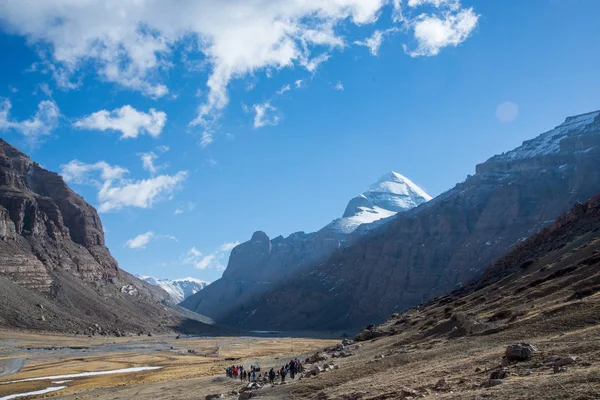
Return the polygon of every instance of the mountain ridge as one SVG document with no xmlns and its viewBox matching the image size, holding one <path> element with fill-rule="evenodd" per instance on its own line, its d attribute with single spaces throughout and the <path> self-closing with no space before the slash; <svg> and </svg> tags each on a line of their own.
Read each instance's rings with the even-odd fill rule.
<svg viewBox="0 0 600 400">
<path fill-rule="evenodd" d="M 254 303 L 246 305 L 248 310 L 229 316 L 228 322 L 251 328 L 289 330 L 316 330 L 347 329 L 384 319 L 388 315 L 465 285 L 480 274 L 486 266 L 509 249 L 546 226 L 577 202 L 583 202 L 600 191 L 600 113 L 593 112 L 569 118 L 555 129 L 542 134 L 515 149 L 531 156 L 507 159 L 495 156 L 476 166 L 476 174 L 427 203 L 394 217 L 385 225 L 374 230 L 350 245 L 335 252 L 326 260 L 297 273 L 270 290 Z M 531 142 L 545 144 L 548 138 L 558 137 L 558 147 L 536 153 L 529 153 Z"/>
</svg>

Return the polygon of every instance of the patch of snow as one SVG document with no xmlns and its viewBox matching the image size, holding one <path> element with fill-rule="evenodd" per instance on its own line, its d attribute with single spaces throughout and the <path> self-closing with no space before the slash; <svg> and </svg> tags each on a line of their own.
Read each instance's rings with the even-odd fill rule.
<svg viewBox="0 0 600 400">
<path fill-rule="evenodd" d="M 160 279 L 150 276 L 140 275 L 136 275 L 136 277 L 153 285 L 161 287 L 162 289 L 166 291 L 174 302 L 179 303 L 188 297 L 207 287 L 211 282 L 206 281 L 190 277 L 176 279 L 172 280 L 166 279 Z"/>
<path fill-rule="evenodd" d="M 0 385 L 34 381 L 49 380 L 56 380 L 83 377 L 103 375 L 116 374 L 127 373 L 131 373 L 150 370 L 157 370 L 163 367 L 134 367 L 115 370 L 101 371 L 90 372 L 86 372 L 74 374 L 70 374 L 51 376 L 45 376 L 41 377 L 29 378 L 18 380 L 4 382 L 0 382 Z"/>
<path fill-rule="evenodd" d="M 22 397 L 41 395 L 53 392 L 67 388 L 67 386 L 60 386 L 58 387 L 50 387 L 45 389 L 29 392 L 13 394 L 2 397 L 0 397 L 0 400 L 8 400 L 17 398 Z"/>
<path fill-rule="evenodd" d="M 509 161 L 534 157 L 542 155 L 560 153 L 560 143 L 565 137 L 600 133 L 600 111 L 597 111 L 567 118 L 564 123 L 549 131 L 544 133 L 533 139 L 525 142 L 519 147 L 504 154 L 492 157 L 490 160 L 504 160 Z"/>
<path fill-rule="evenodd" d="M 71 380 L 63 380 L 59 381 L 54 381 L 50 383 L 57 384 L 62 384 L 67 383 L 73 381 Z"/>
</svg>

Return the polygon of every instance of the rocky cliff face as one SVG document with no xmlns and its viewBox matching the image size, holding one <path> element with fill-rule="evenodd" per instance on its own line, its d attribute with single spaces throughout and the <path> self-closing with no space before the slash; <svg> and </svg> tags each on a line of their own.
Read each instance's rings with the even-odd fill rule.
<svg viewBox="0 0 600 400">
<path fill-rule="evenodd" d="M 168 294 L 162 290 L 139 280 L 121 270 L 105 245 L 103 228 L 96 210 L 70 189 L 59 175 L 44 169 L 4 140 L 0 139 L 0 326 L 5 327 L 83 332 L 91 326 L 103 326 L 105 334 L 122 330 L 155 330 L 177 325 L 182 319 L 175 309 L 170 309 Z"/>
<path fill-rule="evenodd" d="M 315 268 L 308 268 L 274 288 L 248 307 L 252 313 L 243 312 L 229 318 L 254 328 L 267 329 L 346 329 L 382 320 L 395 311 L 402 310 L 459 287 L 478 277 L 493 260 L 541 229 L 578 202 L 583 202 L 600 191 L 600 111 L 569 118 L 565 123 L 508 153 L 494 157 L 477 167 L 477 173 L 439 197 L 411 211 L 397 215 L 394 220 L 348 247 L 341 249 Z"/>
<path fill-rule="evenodd" d="M 370 231 L 369 226 L 384 224 L 389 218 L 397 213 L 406 211 L 431 199 L 425 192 L 407 178 L 395 172 L 390 172 L 382 177 L 365 192 L 350 201 L 343 216 L 335 220 L 317 232 L 312 233 L 296 232 L 286 238 L 281 236 L 271 239 L 263 232 L 257 231 L 251 239 L 233 249 L 223 277 L 201 291 L 185 300 L 180 304 L 189 309 L 216 319 L 221 323 L 239 324 L 239 315 L 251 315 L 253 310 L 248 308 L 264 293 L 298 272 L 322 262 L 335 251 L 348 245 Z"/>
</svg>

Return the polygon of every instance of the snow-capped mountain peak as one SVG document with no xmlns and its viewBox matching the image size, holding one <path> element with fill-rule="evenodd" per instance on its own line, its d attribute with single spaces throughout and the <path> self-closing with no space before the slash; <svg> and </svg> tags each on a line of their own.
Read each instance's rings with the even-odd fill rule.
<svg viewBox="0 0 600 400">
<path fill-rule="evenodd" d="M 431 196 L 409 179 L 402 175 L 394 171 L 390 171 L 381 177 L 364 192 L 360 195 L 350 200 L 342 217 L 332 222 L 328 227 L 346 233 L 350 233 L 363 224 L 369 224 L 392 216 L 399 212 L 407 211 L 424 203 L 431 200 Z"/>
<path fill-rule="evenodd" d="M 160 287 L 166 291 L 175 303 L 179 303 L 188 297 L 207 287 L 211 282 L 206 281 L 190 277 L 176 279 L 172 280 L 166 279 L 160 279 L 150 276 L 140 275 L 136 275 L 136 277 L 149 283 Z"/>
</svg>

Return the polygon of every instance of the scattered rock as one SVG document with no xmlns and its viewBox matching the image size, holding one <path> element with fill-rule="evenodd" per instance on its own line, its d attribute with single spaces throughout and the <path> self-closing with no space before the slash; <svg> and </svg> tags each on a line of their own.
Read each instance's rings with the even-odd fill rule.
<svg viewBox="0 0 600 400">
<path fill-rule="evenodd" d="M 147 335 L 148 337 L 152 337 L 153 335 L 153 334 L 149 332 Z"/>
<path fill-rule="evenodd" d="M 450 390 L 450 388 L 444 378 L 442 378 L 436 383 L 433 389 L 437 391 L 446 391 Z"/>
<path fill-rule="evenodd" d="M 240 394 L 239 393 L 238 400 L 245 400 L 249 399 L 253 397 L 256 397 L 256 394 L 252 392 L 244 392 Z"/>
<path fill-rule="evenodd" d="M 332 358 L 344 358 L 349 357 L 353 355 L 352 353 L 345 351 L 341 351 L 343 352 L 336 352 L 331 355 Z"/>
<path fill-rule="evenodd" d="M 385 358 L 385 355 L 381 354 L 377 355 L 373 358 L 377 359 L 381 359 Z"/>
<path fill-rule="evenodd" d="M 40 319 L 42 321 L 46 321 L 46 319 L 44 315 L 42 315 Z"/>
<path fill-rule="evenodd" d="M 491 387 L 499 385 L 505 382 L 501 379 L 491 379 L 485 384 L 483 385 L 486 387 Z"/>
<path fill-rule="evenodd" d="M 223 398 L 226 397 L 222 394 L 210 394 L 205 396 L 205 400 L 210 400 Z"/>
<path fill-rule="evenodd" d="M 37 304 L 37 305 L 40 309 L 44 310 L 44 306 L 41 304 Z"/>
<path fill-rule="evenodd" d="M 554 365 L 553 368 L 554 373 L 558 373 L 565 372 L 567 371 L 567 367 L 563 366 Z"/>
<path fill-rule="evenodd" d="M 314 366 L 311 370 L 312 375 L 316 376 L 317 375 L 324 371 L 323 370 L 322 368 L 318 366 Z"/>
<path fill-rule="evenodd" d="M 570 357 L 558 358 L 558 359 L 554 361 L 554 366 L 558 366 L 559 367 L 569 365 L 576 362 L 579 358 L 576 356 L 568 356 Z"/>
<path fill-rule="evenodd" d="M 503 368 L 501 370 L 493 371 L 490 376 L 490 380 L 500 380 L 505 379 L 508 377 L 508 373 L 507 369 Z"/>
<path fill-rule="evenodd" d="M 361 332 L 355 337 L 355 341 L 364 341 L 373 339 L 392 335 L 392 332 L 379 330 L 376 330 L 374 326 L 370 325 L 366 329 Z M 370 329 L 368 328 L 373 327 Z"/>
<path fill-rule="evenodd" d="M 482 369 L 478 367 L 475 369 L 475 373 L 478 373 L 482 371 Z"/>
<path fill-rule="evenodd" d="M 511 362 L 516 361 L 514 362 L 521 361 L 527 361 L 531 360 L 533 356 L 533 352 L 537 350 L 533 345 L 528 344 L 524 343 L 514 344 L 508 346 L 505 352 L 505 356 L 507 360 Z"/>
<path fill-rule="evenodd" d="M 328 358 L 328 356 L 326 354 L 322 353 L 316 353 L 306 359 L 305 363 L 313 364 L 314 363 L 327 360 Z"/>
<path fill-rule="evenodd" d="M 175 339 L 181 339 L 181 334 L 178 334 Z"/>
<path fill-rule="evenodd" d="M 354 344 L 354 340 L 349 339 L 345 339 L 342 341 L 342 345 L 347 346 L 352 345 Z"/>
</svg>

